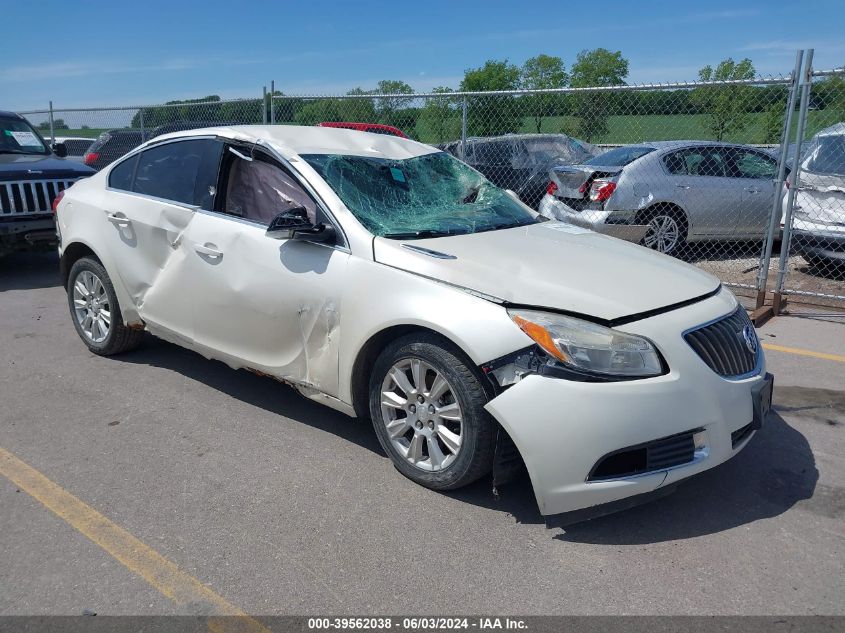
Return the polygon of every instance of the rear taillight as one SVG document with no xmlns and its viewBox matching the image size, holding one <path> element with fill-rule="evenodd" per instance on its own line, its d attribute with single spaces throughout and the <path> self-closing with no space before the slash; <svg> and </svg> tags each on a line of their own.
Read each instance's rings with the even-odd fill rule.
<svg viewBox="0 0 845 633">
<path fill-rule="evenodd" d="M 547 186 L 546 189 L 546 193 L 550 195 L 554 195 L 558 190 L 558 186 L 554 181 L 550 181 Z"/>
<path fill-rule="evenodd" d="M 616 183 L 611 181 L 599 180 L 595 180 L 590 190 L 590 200 L 598 202 L 608 200 L 616 189 Z"/>
<path fill-rule="evenodd" d="M 84 163 L 89 166 L 93 165 L 99 158 L 99 152 L 89 152 L 84 155 Z"/>
<path fill-rule="evenodd" d="M 587 190 L 588 186 L 588 184 L 586 180 L 578 189 L 579 193 L 583 195 Z"/>
<path fill-rule="evenodd" d="M 65 190 L 61 190 L 54 199 L 51 206 L 53 214 L 57 213 L 57 208 L 65 193 Z"/>
</svg>

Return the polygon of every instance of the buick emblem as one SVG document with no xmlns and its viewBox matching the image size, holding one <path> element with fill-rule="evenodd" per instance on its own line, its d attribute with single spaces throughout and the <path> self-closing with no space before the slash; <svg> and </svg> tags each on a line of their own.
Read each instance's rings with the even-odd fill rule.
<svg viewBox="0 0 845 633">
<path fill-rule="evenodd" d="M 750 353 L 756 355 L 758 348 L 758 341 L 756 334 L 752 325 L 745 325 L 741 333 L 745 344 Z"/>
</svg>

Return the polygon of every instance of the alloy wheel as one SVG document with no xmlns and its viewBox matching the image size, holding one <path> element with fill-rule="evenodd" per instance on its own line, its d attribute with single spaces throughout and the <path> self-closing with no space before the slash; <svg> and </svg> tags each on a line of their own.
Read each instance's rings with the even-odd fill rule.
<svg viewBox="0 0 845 633">
<path fill-rule="evenodd" d="M 455 459 L 461 450 L 463 439 L 463 427 L 462 412 L 452 387 L 443 374 L 419 358 L 407 358 L 395 363 L 384 378 L 381 390 L 381 413 L 391 444 L 406 461 L 418 469 L 426 471 L 439 471 L 448 467 Z"/>
<path fill-rule="evenodd" d="M 649 222 L 647 231 L 643 239 L 643 245 L 647 247 L 658 251 L 662 253 L 671 253 L 676 249 L 680 241 L 681 231 L 678 223 L 676 219 L 670 215 L 656 215 Z"/>
<path fill-rule="evenodd" d="M 91 341 L 95 343 L 102 343 L 108 336 L 111 325 L 111 314 L 109 298 L 105 288 L 100 278 L 89 270 L 82 270 L 73 283 L 73 303 L 76 319 L 84 335 Z"/>
</svg>

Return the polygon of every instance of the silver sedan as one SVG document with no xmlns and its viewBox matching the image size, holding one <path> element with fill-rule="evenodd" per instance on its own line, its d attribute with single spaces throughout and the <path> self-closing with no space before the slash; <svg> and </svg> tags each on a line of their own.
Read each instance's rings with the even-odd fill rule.
<svg viewBox="0 0 845 633">
<path fill-rule="evenodd" d="M 550 173 L 551 181 L 539 208 L 541 214 L 630 240 L 668 254 L 678 254 L 687 242 L 711 240 L 744 240 L 763 239 L 773 207 L 777 169 L 777 160 L 764 150 L 744 145 L 698 141 L 662 141 L 619 147 L 606 152 L 580 165 L 557 168 Z"/>
</svg>

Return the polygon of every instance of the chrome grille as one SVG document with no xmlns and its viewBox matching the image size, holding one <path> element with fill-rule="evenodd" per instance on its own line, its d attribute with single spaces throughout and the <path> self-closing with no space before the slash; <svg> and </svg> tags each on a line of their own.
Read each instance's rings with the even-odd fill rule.
<svg viewBox="0 0 845 633">
<path fill-rule="evenodd" d="M 740 305 L 735 312 L 715 322 L 686 333 L 683 337 L 693 349 L 712 370 L 724 377 L 735 377 L 750 373 L 755 369 L 759 350 L 755 353 L 748 348 L 743 333 L 744 328 L 749 325 L 753 332 L 753 326 L 744 309 Z M 754 339 L 759 347 L 755 332 Z"/>
<path fill-rule="evenodd" d="M 69 187 L 77 179 L 62 179 L 60 180 L 49 180 L 5 182 L 0 182 L 0 216 L 40 214 L 51 212 L 51 204 L 59 192 Z"/>
</svg>

